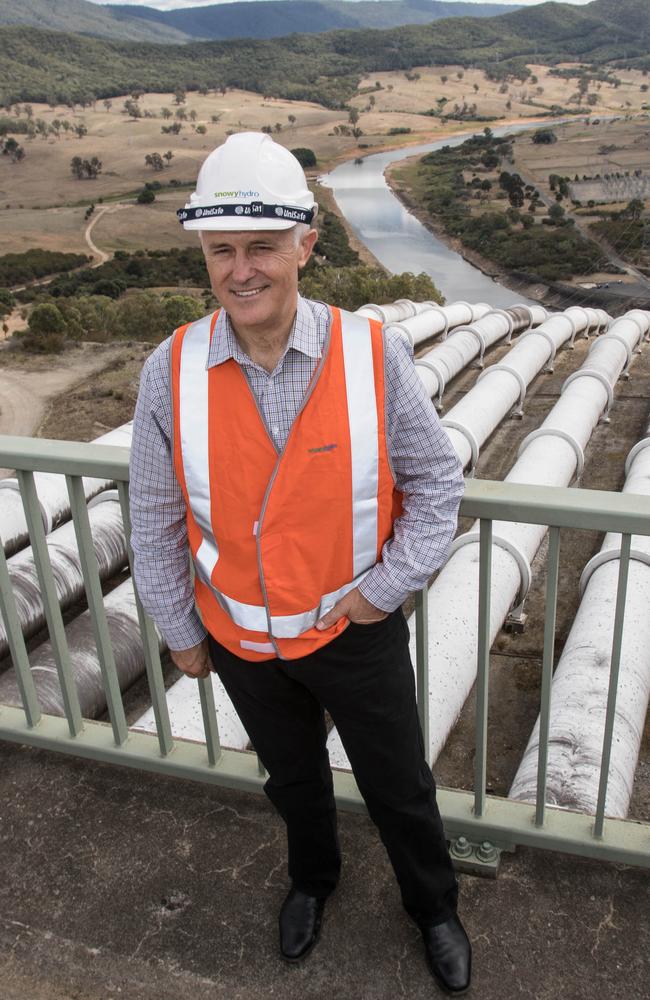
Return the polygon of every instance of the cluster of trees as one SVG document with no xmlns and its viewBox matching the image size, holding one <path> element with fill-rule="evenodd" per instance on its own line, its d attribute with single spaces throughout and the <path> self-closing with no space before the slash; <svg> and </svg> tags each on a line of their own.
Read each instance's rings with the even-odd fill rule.
<svg viewBox="0 0 650 1000">
<path fill-rule="evenodd" d="M 68 343 L 82 341 L 136 340 L 156 343 L 168 336 L 176 327 L 199 318 L 207 312 L 205 300 L 191 296 L 170 294 L 156 295 L 149 291 L 124 297 L 118 301 L 103 295 L 76 296 L 56 299 L 47 298 L 35 304 L 29 315 L 27 331 L 22 334 L 21 343 L 25 350 L 32 352 L 53 353 L 64 349 Z"/>
<path fill-rule="evenodd" d="M 145 165 L 150 166 L 156 172 L 162 171 L 166 165 L 169 166 L 174 155 L 172 151 L 170 150 L 161 155 L 157 152 L 145 155 Z"/>
<path fill-rule="evenodd" d="M 89 159 L 82 158 L 79 156 L 75 156 L 71 159 L 70 166 L 72 174 L 77 180 L 88 179 L 96 179 L 102 171 L 102 162 L 95 156 Z"/>
<path fill-rule="evenodd" d="M 465 246 L 478 252 L 510 271 L 535 275 L 544 280 L 555 280 L 593 271 L 603 254 L 596 244 L 581 237 L 566 219 L 561 204 L 551 206 L 546 226 L 534 224 L 534 213 L 539 201 L 539 194 L 532 185 L 525 185 L 519 175 L 504 170 L 499 173 L 498 184 L 511 205 L 506 211 L 490 211 L 473 215 L 468 206 L 472 187 L 481 190 L 485 174 L 494 170 L 512 154 L 508 140 L 495 138 L 488 127 L 481 136 L 474 136 L 458 147 L 445 147 L 422 158 L 417 173 L 416 196 L 449 233 L 458 237 Z M 477 182 L 465 183 L 465 172 L 474 172 Z M 529 212 L 521 212 L 526 198 L 530 199 Z M 548 226 L 563 228 L 560 237 Z"/>
<path fill-rule="evenodd" d="M 52 251 L 41 249 L 35 249 L 20 253 L 11 253 L 0 256 L 0 288 L 21 285 L 52 275 L 72 270 L 86 264 L 91 258 L 81 254 Z"/>
<path fill-rule="evenodd" d="M 611 246 L 625 259 L 646 269 L 650 268 L 650 218 L 643 218 L 646 204 L 639 198 L 632 198 L 622 211 L 612 213 L 610 217 L 604 218 L 590 226 L 591 230 L 600 237 L 604 237 Z"/>
<path fill-rule="evenodd" d="M 416 275 L 409 273 L 388 276 L 383 270 L 360 265 L 349 267 L 326 267 L 314 268 L 302 277 L 300 283 L 300 293 L 307 297 L 334 303 L 340 307 L 353 311 L 368 302 L 381 302 L 392 301 L 399 298 L 408 298 L 416 300 L 433 300 L 441 304 L 444 300 L 429 276 L 423 273 Z"/>
</svg>

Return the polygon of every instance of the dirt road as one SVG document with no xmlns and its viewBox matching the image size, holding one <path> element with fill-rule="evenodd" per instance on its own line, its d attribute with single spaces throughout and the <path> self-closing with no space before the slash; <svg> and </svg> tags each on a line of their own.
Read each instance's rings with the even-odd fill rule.
<svg viewBox="0 0 650 1000">
<path fill-rule="evenodd" d="M 62 360 L 47 358 L 30 359 L 33 365 L 18 366 L 13 359 L 6 364 L 6 354 L 0 353 L 0 435 L 36 436 L 50 401 L 55 397 L 90 379 L 93 375 L 105 368 L 123 351 L 123 347 L 107 348 L 89 344 L 67 353 Z M 10 474 L 10 470 L 0 469 L 0 479 Z"/>
<path fill-rule="evenodd" d="M 105 205 L 96 210 L 86 228 L 84 235 L 85 240 L 92 254 L 96 258 L 91 267 L 96 268 L 110 259 L 111 254 L 99 249 L 92 239 L 91 232 L 95 225 L 101 218 L 104 214 L 116 212 L 128 207 L 130 203 L 119 202 L 112 205 Z"/>
</svg>

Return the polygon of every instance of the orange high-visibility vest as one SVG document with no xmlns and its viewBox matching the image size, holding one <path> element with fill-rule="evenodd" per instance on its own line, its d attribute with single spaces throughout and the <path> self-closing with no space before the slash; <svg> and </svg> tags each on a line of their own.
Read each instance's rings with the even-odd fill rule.
<svg viewBox="0 0 650 1000">
<path fill-rule="evenodd" d="M 174 467 L 186 500 L 188 537 L 195 568 L 195 600 L 206 629 L 224 646 L 246 660 L 301 657 L 332 641 L 348 624 L 346 617 L 322 632 L 314 624 L 363 578 L 379 558 L 402 506 L 390 466 L 386 438 L 383 336 L 380 323 L 333 308 L 329 337 L 282 452 L 278 455 L 245 376 L 235 359 L 206 368 L 217 312 L 175 331 L 171 351 Z"/>
</svg>

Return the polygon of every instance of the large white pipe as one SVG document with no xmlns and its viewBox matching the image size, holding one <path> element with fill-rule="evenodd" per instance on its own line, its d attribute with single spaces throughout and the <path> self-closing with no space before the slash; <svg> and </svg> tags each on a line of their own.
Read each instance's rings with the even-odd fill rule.
<svg viewBox="0 0 650 1000">
<path fill-rule="evenodd" d="M 552 680 L 546 801 L 555 805 L 595 814 L 597 804 L 610 671 L 621 535 L 607 532 L 599 552 L 586 566 L 581 578 L 582 599 Z M 630 562 L 611 757 L 605 810 L 607 815 L 624 818 L 628 811 L 650 695 L 650 536 L 634 535 L 631 540 L 632 558 Z M 535 803 L 539 741 L 539 717 L 512 784 L 509 798 Z M 650 425 L 643 440 L 631 450 L 626 465 L 627 477 L 622 491 L 650 497 Z"/>
<path fill-rule="evenodd" d="M 166 699 L 172 735 L 176 738 L 205 742 L 205 737 L 200 698 L 197 684 L 189 676 L 183 676 L 166 690 Z M 214 696 L 221 745 L 233 749 L 245 750 L 249 745 L 249 738 L 226 691 L 217 675 L 212 672 L 211 679 Z M 145 732 L 156 732 L 156 724 L 152 706 L 130 727 Z"/>
<path fill-rule="evenodd" d="M 421 310 L 415 315 L 401 321 L 383 324 L 387 331 L 399 333 L 409 342 L 412 348 L 418 344 L 439 335 L 446 335 L 447 331 L 465 322 L 476 321 L 492 311 L 492 307 L 485 303 L 479 303 L 471 306 L 465 302 L 454 303 L 449 306 L 439 306 L 433 303 L 426 304 L 428 308 Z M 469 308 L 471 315 L 471 321 L 464 318 Z"/>
<path fill-rule="evenodd" d="M 541 370 L 551 370 L 556 351 L 580 333 L 589 334 L 592 328 L 598 329 L 601 317 L 594 317 L 581 307 L 572 307 L 565 312 L 551 316 L 536 329 L 528 331 L 499 362 L 486 368 L 474 386 L 449 412 L 443 423 L 464 468 L 469 468 L 472 475 L 480 449 L 504 417 L 514 408 L 520 414 L 527 387 Z M 490 344 L 497 331 L 488 328 L 488 321 L 495 325 L 499 317 L 484 317 L 482 325 L 486 342 Z M 470 349 L 462 330 L 449 338 L 459 343 L 459 359 L 465 357 L 463 350 Z M 478 346 L 474 337 L 474 350 Z"/>
<path fill-rule="evenodd" d="M 447 305 L 441 306 L 431 300 L 420 303 L 415 303 L 405 298 L 386 305 L 367 304 L 356 310 L 357 314 L 378 320 L 385 325 L 403 322 L 423 312 L 432 311 L 434 314 L 438 312 L 446 319 L 448 328 L 465 323 L 469 323 L 483 315 L 493 307 L 484 303 L 472 304 L 462 301 L 458 301 Z"/>
<path fill-rule="evenodd" d="M 495 310 L 472 324 L 458 327 L 444 341 L 416 360 L 415 365 L 428 393 L 440 410 L 444 391 L 448 383 L 462 370 L 478 358 L 478 367 L 483 367 L 483 353 L 500 340 L 527 327 L 534 328 L 549 344 L 547 370 L 552 371 L 552 361 L 559 344 L 564 342 L 564 338 L 557 342 L 557 327 L 563 332 L 568 330 L 571 343 L 579 331 L 588 335 L 599 331 L 607 326 L 610 317 L 601 310 L 578 307 L 572 307 L 563 313 L 547 318 L 547 313 L 541 306 L 524 307 L 530 318 L 528 324 L 516 315 L 523 307 L 516 307 L 506 310 Z M 517 379 L 517 397 L 526 387 Z M 500 364 L 504 366 L 509 362 L 505 357 Z M 558 324 L 552 321 L 564 317 Z"/>
<path fill-rule="evenodd" d="M 105 596 L 104 605 L 121 691 L 125 690 L 143 674 L 145 667 L 143 644 L 138 625 L 138 619 L 132 583 L 129 579 Z M 85 718 L 95 718 L 106 710 L 106 700 L 90 611 L 88 610 L 66 625 L 66 632 L 72 672 L 79 697 L 82 714 Z M 50 641 L 37 648 L 30 658 L 30 667 L 41 709 L 45 713 L 64 716 L 63 700 L 58 678 L 54 653 Z M 0 704 L 18 706 L 22 705 L 15 669 L 11 669 L 0 676 Z"/>
<path fill-rule="evenodd" d="M 145 669 L 144 654 L 132 582 L 129 578 L 105 597 L 104 604 L 120 688 L 123 692 L 142 675 Z M 96 718 L 105 712 L 107 705 L 90 611 L 87 610 L 66 626 L 72 673 L 84 718 Z M 204 732 L 197 684 L 189 677 L 184 677 L 165 693 L 169 709 L 172 734 L 179 737 L 204 741 Z M 41 645 L 30 657 L 30 667 L 41 709 L 45 713 L 61 716 L 65 715 L 52 644 L 48 642 Z M 249 743 L 248 737 L 219 678 L 213 673 L 211 677 L 215 699 L 221 744 L 230 748 L 245 749 Z M 0 704 L 20 707 L 22 703 L 15 670 L 11 669 L 0 675 Z M 132 727 L 151 732 L 156 731 L 152 707 Z M 166 648 L 159 635 L 159 648 L 161 652 Z M 115 505 L 105 502 L 101 507 L 107 508 Z"/>
<path fill-rule="evenodd" d="M 631 360 L 633 352 L 650 327 L 650 313 L 634 310 L 614 323 L 609 332 L 596 340 L 586 362 L 566 380 L 561 396 L 541 426 L 522 443 L 519 458 L 505 481 L 543 485 L 568 486 L 580 468 L 584 448 L 599 420 L 611 403 L 613 385 Z M 470 531 L 455 540 L 451 556 L 428 592 L 429 643 L 429 716 L 432 721 L 430 728 L 429 760 L 433 763 L 444 746 L 470 692 L 476 675 L 478 628 L 478 525 L 477 521 Z M 493 524 L 490 642 L 494 640 L 513 605 L 524 597 L 530 575 L 530 565 L 547 531 L 546 526 L 504 521 Z M 334 766 L 348 768 L 349 764 L 336 732 L 331 731 L 327 749 Z M 411 654 L 415 663 L 415 635 L 412 627 Z"/>
<path fill-rule="evenodd" d="M 29 538 L 18 482 L 16 478 L 0 479 L 0 534 L 6 554 L 9 555 L 28 544 Z M 65 476 L 56 473 L 34 472 L 34 479 L 46 533 L 51 531 L 70 516 L 70 507 Z M 132 432 L 132 421 L 121 426 L 95 439 L 94 444 L 130 447 Z M 109 481 L 95 478 L 83 477 L 83 485 L 86 498 L 90 499 L 110 485 Z"/>
<path fill-rule="evenodd" d="M 115 574 L 128 561 L 120 506 L 116 491 L 105 491 L 90 501 L 88 512 L 94 549 L 101 579 L 106 579 Z M 63 611 L 84 595 L 84 581 L 73 522 L 68 521 L 46 536 L 48 549 L 58 601 Z M 40 585 L 31 545 L 9 558 L 7 564 L 18 616 L 24 636 L 28 637 L 36 633 L 46 622 Z M 9 651 L 5 622 L 0 616 L 0 659 Z"/>
</svg>

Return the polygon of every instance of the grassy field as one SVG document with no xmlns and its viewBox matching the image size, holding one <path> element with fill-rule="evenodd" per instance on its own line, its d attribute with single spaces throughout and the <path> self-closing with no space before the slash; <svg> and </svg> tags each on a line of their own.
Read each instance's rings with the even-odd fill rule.
<svg viewBox="0 0 650 1000">
<path fill-rule="evenodd" d="M 184 107 L 188 116 L 179 135 L 161 134 L 163 107 L 176 113 L 173 94 L 147 94 L 139 100 L 143 117 L 134 120 L 121 112 L 125 100 L 116 97 L 108 110 L 102 102 L 80 111 L 33 104 L 33 116 L 48 123 L 65 118 L 75 125 L 83 123 L 89 132 L 82 138 L 61 131 L 59 138 L 16 138 L 25 147 L 25 160 L 16 164 L 0 156 L 0 254 L 38 246 L 69 251 L 86 251 L 84 213 L 89 202 L 128 200 L 130 211 L 107 212 L 93 229 L 93 241 L 102 249 L 168 248 L 192 243 L 177 224 L 173 212 L 184 200 L 184 190 L 165 190 L 151 207 L 133 206 L 134 197 L 146 181 L 192 183 L 203 157 L 231 131 L 281 125 L 273 136 L 290 148 L 304 145 L 316 151 L 319 172 L 364 151 L 425 141 L 471 127 L 471 122 L 444 122 L 423 114 L 445 96 L 447 111 L 464 102 L 477 105 L 477 114 L 513 120 L 534 117 L 553 104 L 565 101 L 574 84 L 550 75 L 546 67 L 532 66 L 537 83 L 509 84 L 505 93 L 479 71 L 450 66 L 418 69 L 419 78 L 409 81 L 403 72 L 379 73 L 361 83 L 360 91 L 380 83 L 382 89 L 359 95 L 351 101 L 360 113 L 361 137 L 334 135 L 334 127 L 348 124 L 347 113 L 304 102 L 264 98 L 257 94 L 235 90 L 205 95 L 189 92 Z M 646 96 L 640 89 L 643 78 L 639 72 L 625 71 L 620 88 L 602 82 L 597 109 L 602 114 L 639 110 Z M 100 158 L 103 168 L 97 180 L 74 180 L 69 165 L 73 156 Z M 158 174 L 144 164 L 147 153 L 172 151 L 171 164 Z M 411 128 L 410 134 L 388 135 L 393 128 Z M 206 134 L 197 133 L 196 126 L 205 126 Z M 525 102 L 534 99 L 540 107 Z"/>
</svg>

